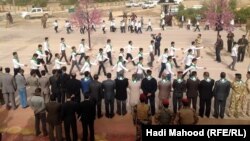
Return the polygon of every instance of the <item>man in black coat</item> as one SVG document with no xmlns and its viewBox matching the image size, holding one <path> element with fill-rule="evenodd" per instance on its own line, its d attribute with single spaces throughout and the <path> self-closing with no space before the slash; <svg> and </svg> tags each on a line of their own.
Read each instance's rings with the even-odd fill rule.
<svg viewBox="0 0 250 141">
<path fill-rule="evenodd" d="M 183 79 L 182 76 L 183 78 L 183 73 L 182 71 L 178 71 L 178 74 L 177 79 L 174 79 L 173 84 L 173 109 L 174 113 L 177 113 L 177 105 L 178 107 L 178 111 L 182 106 L 182 102 L 183 94 L 186 90 L 186 80 Z"/>
<path fill-rule="evenodd" d="M 67 94 L 66 96 L 67 98 L 65 103 L 63 105 L 62 103 L 62 107 L 61 111 L 62 109 L 61 116 L 63 122 L 64 120 L 64 125 L 65 135 L 66 141 L 71 141 L 70 130 L 70 128 L 71 128 L 73 136 L 73 140 L 72 141 L 76 141 L 78 140 L 77 129 L 76 120 L 77 104 L 73 101 L 70 99 L 72 98 L 71 95 Z"/>
<path fill-rule="evenodd" d="M 111 80 L 111 75 L 112 77 L 111 73 L 107 73 L 107 80 L 103 81 L 102 83 L 102 87 L 104 92 L 105 108 L 106 114 L 104 115 L 108 118 L 113 118 L 114 116 L 114 106 L 115 90 L 115 81 L 113 80 Z"/>
<path fill-rule="evenodd" d="M 151 114 L 154 115 L 155 115 L 155 93 L 157 89 L 157 83 L 156 79 L 151 76 L 152 72 L 151 70 L 147 70 L 147 77 L 142 80 L 141 84 L 141 88 L 143 92 L 147 98 L 146 102 L 147 104 L 149 99 L 150 102 Z"/>
<path fill-rule="evenodd" d="M 49 125 L 49 137 L 50 141 L 55 141 L 54 132 L 54 127 L 56 130 L 56 137 L 57 141 L 62 141 L 62 133 L 61 118 L 60 116 L 61 112 L 61 104 L 56 102 L 56 97 L 53 95 L 51 95 L 50 98 L 50 102 L 45 105 L 45 108 L 47 112 L 47 121 Z"/>
<path fill-rule="evenodd" d="M 209 118 L 211 109 L 211 100 L 213 95 L 213 91 L 214 81 L 213 79 L 209 78 L 209 74 L 208 72 L 204 72 L 203 77 L 205 78 L 200 82 L 199 87 L 199 91 L 200 103 L 199 116 L 202 117 L 204 116 L 204 109 L 206 109 L 205 116 Z"/>
<path fill-rule="evenodd" d="M 60 88 L 61 90 L 60 83 L 60 77 L 57 70 L 53 69 L 55 70 L 52 70 L 53 77 L 52 75 L 49 79 L 49 81 L 51 85 L 51 91 L 54 96 L 55 94 L 56 99 L 57 97 L 57 102 L 61 103 L 61 97 Z"/>
<path fill-rule="evenodd" d="M 62 72 L 60 76 L 61 91 L 61 102 L 64 103 L 65 101 L 66 94 L 67 90 L 67 83 L 70 79 L 70 75 L 66 73 L 67 69 L 65 66 L 63 66 L 60 71 Z"/>
<path fill-rule="evenodd" d="M 126 115 L 127 112 L 126 107 L 127 94 L 128 80 L 126 77 L 125 79 L 121 73 L 120 76 L 119 76 L 115 79 L 116 89 L 116 95 L 115 95 L 117 102 L 117 114 L 120 115 Z"/>
<path fill-rule="evenodd" d="M 94 141 L 95 140 L 94 135 L 94 123 L 96 110 L 95 109 L 95 103 L 89 99 L 89 94 L 85 95 L 84 96 L 84 101 L 79 104 L 78 111 L 78 116 L 80 119 L 82 123 L 83 133 L 83 137 L 82 141 L 88 141 L 88 129 L 90 133 L 90 141 Z"/>
<path fill-rule="evenodd" d="M 73 101 L 78 102 L 76 103 L 80 103 L 81 99 L 81 94 L 80 96 L 81 92 L 81 81 L 77 79 L 76 78 L 76 73 L 71 73 L 71 78 L 67 83 L 67 88 L 68 92 L 67 92 L 72 98 L 73 96 Z"/>
<path fill-rule="evenodd" d="M 94 75 L 94 80 L 92 81 L 91 82 L 89 86 L 90 100 L 94 102 L 97 109 L 97 114 L 98 118 L 101 118 L 103 116 L 101 110 L 101 106 L 103 95 L 102 85 L 98 80 L 99 78 L 97 74 Z"/>
<path fill-rule="evenodd" d="M 230 85 L 231 85 L 229 81 L 226 79 L 226 75 L 225 72 L 221 72 L 220 76 L 221 78 L 221 79 L 215 82 L 215 84 L 213 92 L 215 100 L 214 101 L 214 115 L 212 115 L 216 118 L 218 118 L 219 115 L 223 120 L 224 116 L 225 109 L 226 103 L 226 101 L 230 91 Z"/>
<path fill-rule="evenodd" d="M 200 81 L 197 77 L 197 72 L 195 71 L 193 71 L 190 76 L 191 77 L 187 79 L 186 88 L 187 88 L 187 92 L 186 94 L 189 101 L 192 102 L 192 107 L 195 111 L 196 109 L 197 100 L 198 94 L 198 90 Z"/>
<path fill-rule="evenodd" d="M 153 39 L 155 40 L 155 55 L 161 56 L 160 55 L 160 48 L 161 42 L 162 36 L 161 38 L 161 33 L 157 33 L 159 34 L 157 36 L 153 35 Z"/>
</svg>

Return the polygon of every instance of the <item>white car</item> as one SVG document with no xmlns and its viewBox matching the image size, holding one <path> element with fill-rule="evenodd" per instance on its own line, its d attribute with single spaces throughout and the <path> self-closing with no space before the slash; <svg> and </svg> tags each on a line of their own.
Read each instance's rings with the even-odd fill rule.
<svg viewBox="0 0 250 141">
<path fill-rule="evenodd" d="M 146 2 L 142 5 L 143 10 L 144 9 L 151 8 L 154 8 L 157 4 L 157 3 L 150 1 Z"/>
<path fill-rule="evenodd" d="M 141 4 L 131 1 L 128 2 L 124 4 L 126 5 L 124 6 L 129 7 L 139 7 L 140 5 Z"/>
<path fill-rule="evenodd" d="M 21 16 L 25 19 L 35 18 L 39 17 L 39 18 L 45 15 L 47 18 L 52 15 L 52 12 L 46 11 L 41 8 L 33 8 L 29 11 L 26 11 L 21 13 Z"/>
</svg>

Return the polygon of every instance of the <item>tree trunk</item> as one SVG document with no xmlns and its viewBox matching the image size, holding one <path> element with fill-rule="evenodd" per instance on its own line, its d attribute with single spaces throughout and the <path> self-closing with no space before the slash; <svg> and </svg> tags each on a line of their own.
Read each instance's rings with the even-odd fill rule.
<svg viewBox="0 0 250 141">
<path fill-rule="evenodd" d="M 88 32 L 88 37 L 89 47 L 91 50 L 91 40 L 90 31 L 90 27 L 89 14 L 87 10 L 87 22 L 88 30 L 87 28 Z"/>
</svg>

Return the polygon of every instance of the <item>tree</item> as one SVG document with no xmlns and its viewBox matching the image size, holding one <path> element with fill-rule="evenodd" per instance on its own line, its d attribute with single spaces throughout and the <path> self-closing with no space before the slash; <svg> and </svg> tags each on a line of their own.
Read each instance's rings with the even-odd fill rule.
<svg viewBox="0 0 250 141">
<path fill-rule="evenodd" d="M 209 20 L 209 22 L 211 26 L 215 26 L 218 33 L 218 35 L 220 31 L 224 29 L 228 31 L 231 31 L 235 28 L 229 23 L 234 19 L 234 15 L 233 13 L 230 9 L 229 5 L 229 1 L 227 0 L 210 0 L 206 2 L 205 3 L 206 9 L 204 12 L 205 17 L 208 22 Z"/>
<path fill-rule="evenodd" d="M 237 0 L 230 0 L 229 2 L 229 6 L 231 11 L 235 11 L 237 7 Z"/>
<path fill-rule="evenodd" d="M 71 16 L 70 20 L 73 25 L 79 28 L 80 28 L 86 25 L 87 26 L 88 36 L 89 48 L 91 48 L 91 38 L 90 33 L 91 35 L 91 31 L 90 29 L 93 24 L 96 25 L 100 24 L 101 22 L 101 11 L 100 11 L 95 8 L 90 9 L 90 4 L 93 3 L 93 0 L 78 0 L 78 3 L 75 11 Z"/>
</svg>

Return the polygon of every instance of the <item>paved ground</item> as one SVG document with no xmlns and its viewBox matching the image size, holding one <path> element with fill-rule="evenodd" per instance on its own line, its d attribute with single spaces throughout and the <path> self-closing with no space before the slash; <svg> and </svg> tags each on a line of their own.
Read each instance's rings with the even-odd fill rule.
<svg viewBox="0 0 250 141">
<path fill-rule="evenodd" d="M 80 35 L 77 28 L 73 33 L 68 35 L 62 27 L 65 19 L 59 19 L 60 25 L 60 33 L 55 34 L 51 26 L 53 19 L 49 19 L 49 27 L 46 29 L 42 29 L 39 20 L 32 20 L 16 23 L 14 27 L 8 28 L 4 28 L 0 25 L 0 65 L 4 67 L 12 67 L 11 58 L 12 60 L 12 52 L 17 51 L 20 57 L 20 61 L 29 65 L 29 61 L 32 55 L 36 50 L 38 44 L 43 42 L 44 37 L 49 37 L 51 49 L 53 53 L 59 52 L 59 44 L 61 36 L 65 38 L 67 44 L 73 46 L 73 45 L 78 47 L 81 37 L 87 39 L 87 35 Z M 170 46 L 170 41 L 175 41 L 178 48 L 185 48 L 189 46 L 191 42 L 196 38 L 198 32 L 188 31 L 185 29 L 181 29 L 177 27 L 168 27 L 166 31 L 161 31 L 155 23 L 153 32 L 145 32 L 142 34 L 134 34 L 128 33 L 124 34 L 107 32 L 107 34 L 103 35 L 101 29 L 97 29 L 97 32 L 93 32 L 91 36 L 92 38 L 93 49 L 86 54 L 90 55 L 93 58 L 101 46 L 102 48 L 109 37 L 112 41 L 113 46 L 115 50 L 114 57 L 114 62 L 116 62 L 119 49 L 126 46 L 129 40 L 133 41 L 135 46 L 144 48 L 145 52 L 147 52 L 149 43 L 151 39 L 150 34 L 161 32 L 163 38 L 161 46 L 161 52 L 165 48 Z M 2 132 L 9 133 L 4 135 L 4 141 L 30 141 L 49 140 L 46 138 L 41 137 L 35 138 L 33 135 L 33 127 L 34 119 L 31 109 L 26 109 L 24 110 L 19 108 L 15 111 L 5 111 L 4 108 L 0 108 L 0 131 Z M 211 77 L 217 80 L 221 71 L 225 71 L 229 80 L 233 80 L 235 72 L 228 69 L 227 66 L 231 61 L 230 54 L 226 53 L 226 32 L 221 33 L 225 44 L 224 49 L 222 52 L 222 63 L 216 63 L 214 60 L 215 58 L 213 45 L 216 39 L 216 32 L 209 30 L 211 31 L 201 31 L 205 49 L 200 52 L 203 58 L 199 60 L 198 65 L 201 66 L 207 67 L 211 75 Z M 128 114 L 124 117 L 117 116 L 111 120 L 105 118 L 96 121 L 95 128 L 96 126 L 96 135 L 98 140 L 121 141 L 130 141 L 134 140 L 135 129 L 132 124 L 131 116 Z M 234 119 L 226 117 L 226 120 L 206 119 L 201 119 L 199 124 L 250 124 L 250 119 L 246 118 Z M 237 73 L 238 72 L 243 74 L 243 80 L 245 80 L 245 74 L 250 61 L 248 56 L 243 63 L 236 64 Z M 130 78 L 131 74 L 135 71 L 131 63 L 127 65 L 131 72 L 126 73 L 126 77 Z M 154 63 L 153 76 L 157 76 L 160 64 Z M 236 28 L 235 35 L 235 39 L 239 39 L 244 32 Z M 204 70 L 200 70 L 197 74 L 201 80 Z M 182 52 L 177 52 L 179 57 L 178 60 L 181 60 L 183 56 Z M 29 67 L 25 68 L 25 75 L 29 75 Z M 105 64 L 109 73 L 111 69 L 109 64 Z M 97 65 L 93 69 L 92 73 L 97 73 Z M 71 51 L 68 48 L 67 52 L 69 56 Z M 99 80 L 105 80 L 102 75 Z M 132 54 L 137 54 L 137 49 Z M 146 66 L 147 59 L 145 59 L 144 63 Z M 114 78 L 116 73 L 112 72 Z M 53 66 L 49 66 L 50 70 L 51 70 Z M 148 19 L 146 16 L 145 21 Z M 79 131 L 79 136 L 80 135 L 81 131 Z"/>
</svg>

